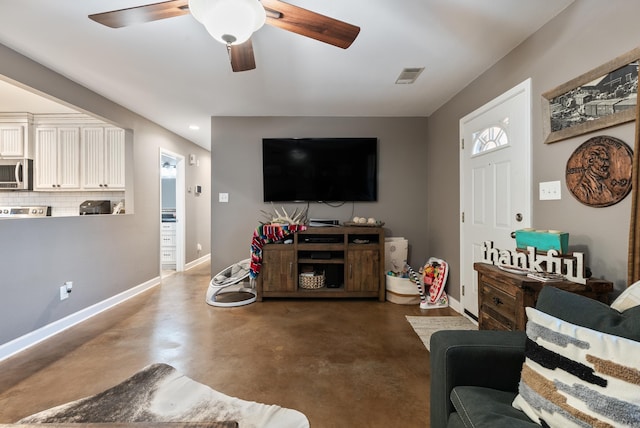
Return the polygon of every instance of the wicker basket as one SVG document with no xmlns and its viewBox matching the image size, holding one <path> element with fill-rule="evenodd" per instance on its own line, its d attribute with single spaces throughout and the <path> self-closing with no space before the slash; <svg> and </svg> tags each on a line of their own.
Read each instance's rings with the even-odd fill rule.
<svg viewBox="0 0 640 428">
<path fill-rule="evenodd" d="M 308 275 L 299 275 L 299 287 L 306 289 L 317 289 L 321 288 L 325 286 L 325 277 L 324 272 L 320 274 Z"/>
</svg>

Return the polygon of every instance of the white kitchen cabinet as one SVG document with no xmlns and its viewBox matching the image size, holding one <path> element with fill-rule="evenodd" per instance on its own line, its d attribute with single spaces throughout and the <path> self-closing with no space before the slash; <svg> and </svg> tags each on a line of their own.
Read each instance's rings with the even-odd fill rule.
<svg viewBox="0 0 640 428">
<path fill-rule="evenodd" d="M 67 190 L 80 188 L 80 130 L 76 127 L 38 127 L 36 131 L 35 188 L 39 190 Z"/>
<path fill-rule="evenodd" d="M 35 138 L 36 142 L 35 155 L 35 183 L 34 190 L 41 191 L 66 190 L 93 191 L 125 191 L 125 130 L 83 114 L 40 114 L 34 116 Z"/>
<path fill-rule="evenodd" d="M 0 113 L 0 158 L 30 158 L 34 155 L 30 152 L 33 150 L 32 138 L 33 124 L 33 115 L 25 113 Z"/>
<path fill-rule="evenodd" d="M 83 188 L 89 190 L 123 190 L 125 186 L 125 137 L 123 129 L 112 127 L 82 127 L 83 169 Z"/>
<path fill-rule="evenodd" d="M 24 153 L 25 139 L 24 141 L 25 130 L 23 125 L 6 125 L 0 125 L 0 156 L 3 158 L 13 158 L 11 157 L 21 158 L 25 157 Z"/>
</svg>

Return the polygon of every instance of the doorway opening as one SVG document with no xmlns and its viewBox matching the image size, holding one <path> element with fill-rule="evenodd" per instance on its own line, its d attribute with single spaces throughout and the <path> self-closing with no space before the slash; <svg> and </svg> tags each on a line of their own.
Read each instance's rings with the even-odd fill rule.
<svg viewBox="0 0 640 428">
<path fill-rule="evenodd" d="M 159 166 L 160 188 L 160 256 L 161 278 L 184 270 L 185 262 L 185 178 L 184 157 L 161 148 Z"/>
</svg>

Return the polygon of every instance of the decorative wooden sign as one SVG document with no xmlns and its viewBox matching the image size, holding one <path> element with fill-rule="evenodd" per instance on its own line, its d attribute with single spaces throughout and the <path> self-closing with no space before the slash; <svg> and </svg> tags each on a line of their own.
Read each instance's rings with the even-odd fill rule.
<svg viewBox="0 0 640 428">
<path fill-rule="evenodd" d="M 632 183 L 631 179 L 632 175 L 633 155 L 631 148 L 624 142 L 616 138 L 608 136 L 598 136 L 589 139 L 576 149 L 567 162 L 565 176 L 567 187 L 575 198 L 583 204 L 594 207 L 605 207 L 613 205 L 624 199 L 631 189 Z"/>
<path fill-rule="evenodd" d="M 514 252 L 507 250 L 501 250 L 494 248 L 492 241 L 484 241 L 480 251 L 481 251 L 482 262 L 504 267 L 507 268 L 517 268 L 534 273 L 537 272 L 545 272 L 559 274 L 563 275 L 567 280 L 582 284 L 586 284 L 584 261 L 584 254 L 576 252 L 572 253 L 572 257 L 561 256 L 557 250 L 550 250 L 545 254 L 538 254 L 535 247 L 528 247 L 526 252 Z"/>
</svg>

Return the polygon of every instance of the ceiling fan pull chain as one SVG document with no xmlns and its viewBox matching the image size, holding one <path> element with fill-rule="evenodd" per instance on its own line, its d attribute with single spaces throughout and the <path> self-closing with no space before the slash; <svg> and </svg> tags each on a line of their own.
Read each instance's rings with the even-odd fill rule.
<svg viewBox="0 0 640 428">
<path fill-rule="evenodd" d="M 228 55 L 230 61 L 232 61 L 231 43 L 232 42 L 227 42 L 226 45 L 226 47 Z"/>
</svg>

